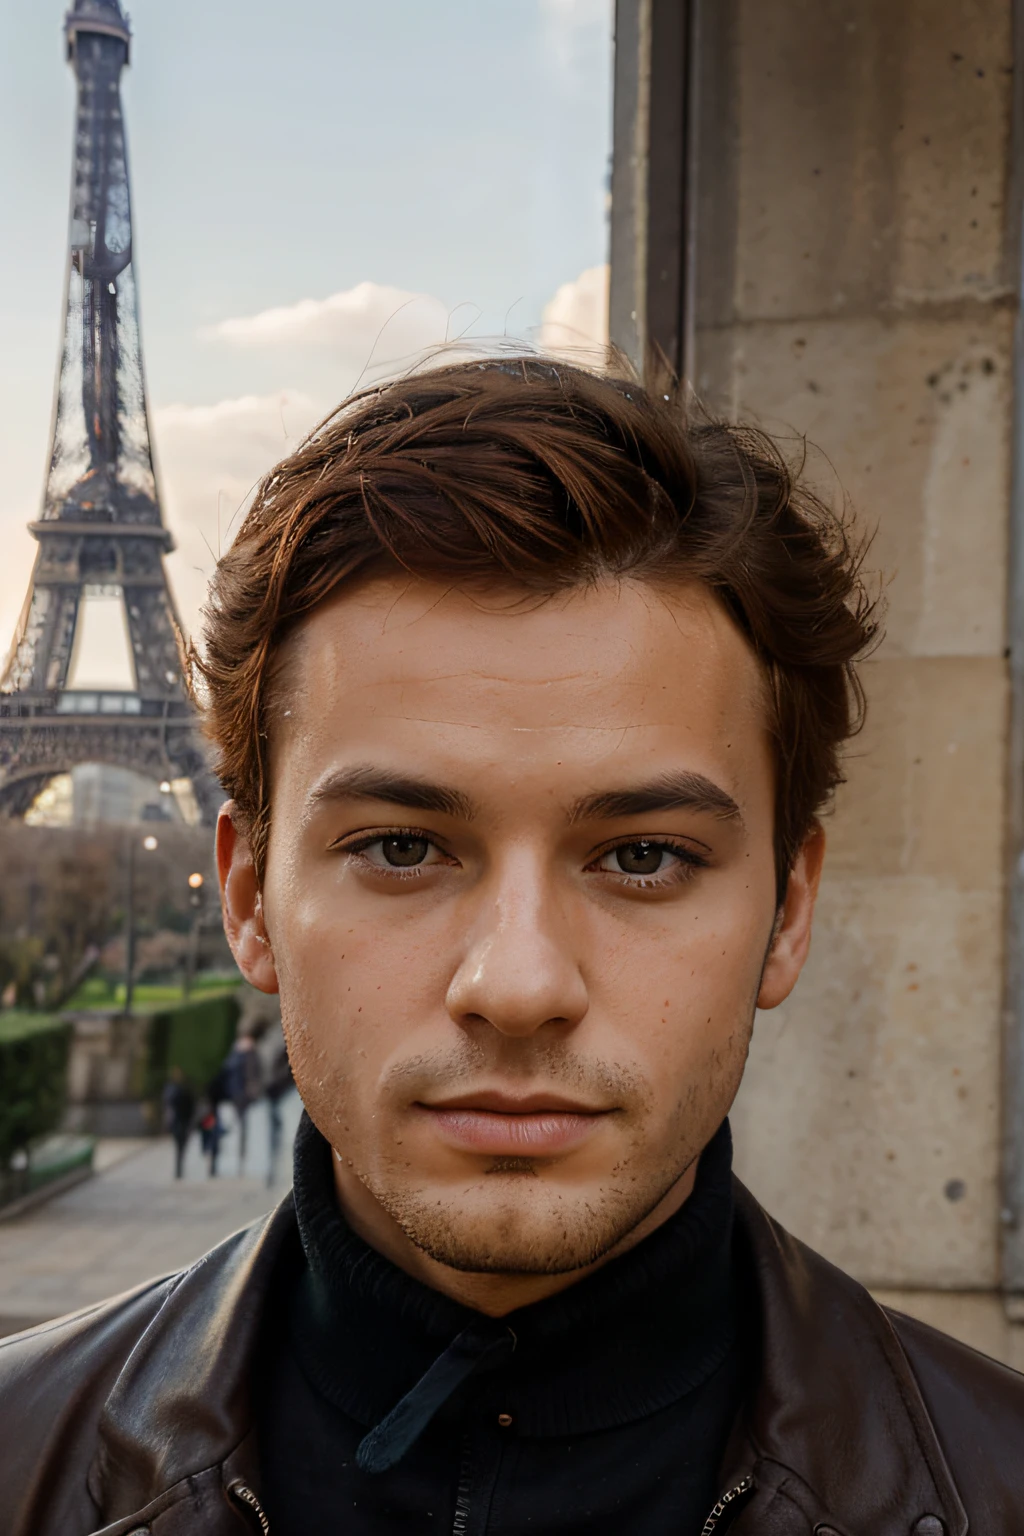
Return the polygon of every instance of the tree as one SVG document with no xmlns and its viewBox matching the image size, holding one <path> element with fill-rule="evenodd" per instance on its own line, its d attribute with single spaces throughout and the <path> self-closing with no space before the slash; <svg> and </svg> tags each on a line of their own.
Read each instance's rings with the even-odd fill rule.
<svg viewBox="0 0 1024 1536">
<path fill-rule="evenodd" d="M 61 1006 L 88 970 L 126 931 L 128 838 L 137 840 L 134 881 L 135 931 L 138 939 L 136 972 L 180 968 L 193 915 L 188 876 L 197 871 L 215 889 L 210 831 L 172 823 L 102 826 L 94 830 L 28 826 L 22 823 L 0 823 L 0 863 L 5 875 L 0 887 L 0 990 L 7 1004 L 33 1008 Z M 222 964 L 231 963 L 222 934 L 213 939 Z M 156 849 L 140 851 L 145 835 L 156 836 Z"/>
</svg>

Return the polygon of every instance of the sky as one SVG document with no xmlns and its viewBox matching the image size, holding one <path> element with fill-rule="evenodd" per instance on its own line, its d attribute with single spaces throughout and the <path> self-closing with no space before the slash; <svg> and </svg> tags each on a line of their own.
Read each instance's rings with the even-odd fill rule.
<svg viewBox="0 0 1024 1536">
<path fill-rule="evenodd" d="M 208 577 L 255 479 L 363 377 L 454 335 L 515 336 L 534 342 L 600 336 L 606 279 L 612 0 L 307 0 L 129 0 L 134 37 L 131 67 L 122 80 L 134 198 L 135 249 L 151 416 L 165 515 L 179 546 L 167 564 L 186 627 L 194 627 Z M 24 526 L 37 514 L 47 457 L 64 279 L 74 96 L 74 76 L 63 61 L 62 6 L 49 0 L 0 0 L 0 461 L 4 465 L 0 501 L 0 654 L 12 635 L 37 548 Z"/>
</svg>

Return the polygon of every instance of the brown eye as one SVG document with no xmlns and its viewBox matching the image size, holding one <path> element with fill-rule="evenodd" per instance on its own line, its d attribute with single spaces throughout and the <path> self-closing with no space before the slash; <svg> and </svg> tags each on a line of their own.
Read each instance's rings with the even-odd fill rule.
<svg viewBox="0 0 1024 1536">
<path fill-rule="evenodd" d="M 456 866 L 459 862 L 439 848 L 429 834 L 413 829 L 401 829 L 353 842 L 338 850 L 360 866 L 370 866 L 380 874 L 417 874 L 437 866 Z"/>
<path fill-rule="evenodd" d="M 381 839 L 379 844 L 384 861 L 389 865 L 396 867 L 411 867 L 421 864 L 426 858 L 431 845 L 426 838 L 412 835 L 393 835 Z"/>
<path fill-rule="evenodd" d="M 620 846 L 612 851 L 612 857 L 620 872 L 632 875 L 651 875 L 659 873 L 663 867 L 662 863 L 667 851 L 662 845 L 646 841 L 641 841 Z"/>
<path fill-rule="evenodd" d="M 705 865 L 705 861 L 690 851 L 661 840 L 641 838 L 615 846 L 604 853 L 590 867 L 618 877 L 623 886 L 639 890 L 668 889 L 687 880 Z"/>
</svg>

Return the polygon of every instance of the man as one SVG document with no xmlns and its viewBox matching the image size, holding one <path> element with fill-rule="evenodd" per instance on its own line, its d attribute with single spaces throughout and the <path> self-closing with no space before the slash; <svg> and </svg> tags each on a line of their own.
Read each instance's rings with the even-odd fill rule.
<svg viewBox="0 0 1024 1536">
<path fill-rule="evenodd" d="M 861 703 L 853 665 L 873 639 L 874 623 L 844 528 L 792 480 L 765 437 L 682 415 L 635 387 L 536 359 L 465 364 L 400 381 L 355 399 L 268 478 L 214 581 L 199 672 L 225 790 L 217 842 L 226 928 L 241 971 L 260 990 L 277 992 L 297 1084 L 308 1111 L 296 1145 L 294 1200 L 179 1275 L 0 1347 L 0 1528 L 28 1533 L 393 1533 L 802 1536 L 1009 1536 L 1024 1529 L 1024 1380 L 923 1326 L 879 1309 L 862 1288 L 784 1234 L 731 1177 L 727 1114 L 740 1082 L 755 1012 L 787 997 L 806 958 L 825 841 L 820 822 Z"/>
<path fill-rule="evenodd" d="M 170 1133 L 175 1145 L 175 1179 L 183 1179 L 185 1154 L 195 1125 L 195 1097 L 185 1078 L 181 1068 L 175 1064 L 171 1069 L 162 1096 L 165 1129 Z"/>
<path fill-rule="evenodd" d="M 263 1070 L 254 1035 L 250 1028 L 243 1028 L 221 1066 L 219 1074 L 219 1093 L 221 1098 L 231 1103 L 239 1136 L 238 1168 L 240 1173 L 244 1172 L 248 1147 L 248 1112 L 263 1092 Z"/>
</svg>

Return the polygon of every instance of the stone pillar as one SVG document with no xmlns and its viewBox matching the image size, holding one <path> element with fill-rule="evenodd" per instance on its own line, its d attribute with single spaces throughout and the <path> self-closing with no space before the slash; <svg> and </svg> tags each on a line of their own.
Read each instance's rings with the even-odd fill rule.
<svg viewBox="0 0 1024 1536">
<path fill-rule="evenodd" d="M 1002 1298 L 1004 1034 L 1008 870 L 1012 859 L 1008 586 L 1018 221 L 1012 145 L 1014 34 L 1011 0 L 691 0 L 689 146 L 692 255 L 688 295 L 694 383 L 712 407 L 759 422 L 801 451 L 804 436 L 820 450 L 809 457 L 810 475 L 826 493 L 846 496 L 875 537 L 868 562 L 887 582 L 887 639 L 865 669 L 869 722 L 846 756 L 847 780 L 828 824 L 829 856 L 811 960 L 793 1000 L 758 1020 L 748 1075 L 733 1116 L 739 1173 L 787 1227 L 900 1306 L 1024 1366 L 1024 1352 L 1007 1320 Z M 626 37 L 651 0 L 619 0 L 618 29 Z"/>
</svg>

